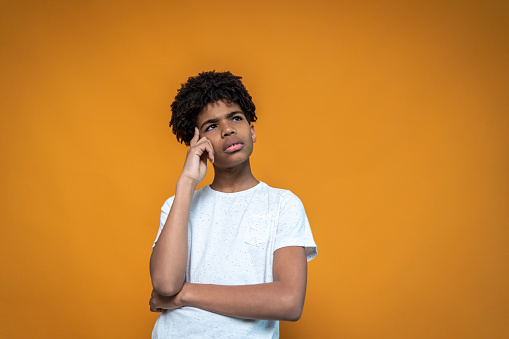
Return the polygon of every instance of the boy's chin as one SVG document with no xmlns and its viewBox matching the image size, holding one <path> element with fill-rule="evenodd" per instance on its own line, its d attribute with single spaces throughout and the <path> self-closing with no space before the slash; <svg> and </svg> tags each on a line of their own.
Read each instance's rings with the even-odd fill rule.
<svg viewBox="0 0 509 339">
<path fill-rule="evenodd" d="M 249 156 L 248 158 L 242 157 L 242 159 L 220 159 L 222 160 L 215 159 L 215 161 L 213 165 L 214 168 L 221 169 L 232 169 L 236 167 L 238 167 L 245 166 L 249 164 Z"/>
</svg>

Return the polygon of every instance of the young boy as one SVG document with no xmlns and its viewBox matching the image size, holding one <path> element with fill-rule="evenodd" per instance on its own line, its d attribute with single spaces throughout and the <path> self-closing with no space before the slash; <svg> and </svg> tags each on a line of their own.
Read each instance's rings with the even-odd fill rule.
<svg viewBox="0 0 509 339">
<path fill-rule="evenodd" d="M 237 75 L 212 71 L 190 78 L 179 90 L 172 105 L 172 115 L 170 123 L 178 140 L 189 146 L 182 173 L 176 185 L 176 193 L 163 204 L 159 228 L 150 261 L 150 270 L 153 288 L 150 304 L 151 311 L 161 312 L 153 330 L 152 338 L 279 338 L 279 320 L 296 321 L 301 317 L 305 296 L 307 275 L 307 262 L 316 256 L 316 245 L 301 201 L 290 191 L 272 188 L 256 179 L 251 171 L 250 158 L 256 138 L 253 122 L 257 119 L 252 99 Z M 212 163 L 214 170 L 214 181 L 196 192 L 196 186 L 204 179 L 208 160 Z"/>
</svg>

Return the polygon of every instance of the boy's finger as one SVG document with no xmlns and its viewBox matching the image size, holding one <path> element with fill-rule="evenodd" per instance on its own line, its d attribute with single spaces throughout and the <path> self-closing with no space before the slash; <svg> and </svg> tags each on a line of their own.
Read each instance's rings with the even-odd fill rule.
<svg viewBox="0 0 509 339">
<path fill-rule="evenodd" d="M 207 157 L 208 157 L 211 163 L 214 163 L 214 150 L 212 145 L 210 141 L 205 139 L 202 139 L 199 141 L 203 140 L 204 151 L 207 153 Z"/>
<path fill-rule="evenodd" d="M 199 130 L 196 126 L 195 129 L 194 135 L 190 142 L 190 146 L 194 146 L 197 142 L 199 139 Z"/>
<path fill-rule="evenodd" d="M 212 145 L 210 141 L 208 141 L 208 145 L 210 146 L 208 152 L 208 156 L 211 163 L 214 163 L 214 150 Z"/>
</svg>

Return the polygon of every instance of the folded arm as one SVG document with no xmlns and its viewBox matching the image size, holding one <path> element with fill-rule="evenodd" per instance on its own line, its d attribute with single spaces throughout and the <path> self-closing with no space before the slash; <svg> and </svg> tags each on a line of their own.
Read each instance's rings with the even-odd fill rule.
<svg viewBox="0 0 509 339">
<path fill-rule="evenodd" d="M 150 304 L 152 311 L 159 311 L 167 309 L 174 309 L 186 306 L 196 307 L 211 312 L 234 317 L 249 319 L 280 320 L 295 321 L 300 318 L 304 303 L 307 278 L 307 264 L 306 255 L 303 247 L 290 246 L 277 249 L 274 254 L 273 273 L 273 282 L 260 284 L 249 285 L 231 286 L 185 283 L 181 291 L 176 296 L 166 297 L 159 295 L 157 291 L 153 292 Z"/>
<path fill-rule="evenodd" d="M 181 289 L 184 283 L 187 263 L 188 247 L 188 226 L 189 211 L 195 186 L 182 182 L 178 182 L 175 197 L 163 229 L 153 249 L 150 261 L 150 271 L 153 288 L 159 295 L 169 296 L 177 294 Z"/>
</svg>

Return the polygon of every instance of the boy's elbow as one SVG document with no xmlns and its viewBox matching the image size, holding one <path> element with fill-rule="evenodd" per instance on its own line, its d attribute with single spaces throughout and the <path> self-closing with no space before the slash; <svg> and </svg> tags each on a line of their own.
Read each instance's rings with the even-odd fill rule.
<svg viewBox="0 0 509 339">
<path fill-rule="evenodd" d="M 300 307 L 295 307 L 293 308 L 288 310 L 287 313 L 287 319 L 283 319 L 286 321 L 296 322 L 297 321 L 301 318 L 302 312 L 302 308 Z"/>
<path fill-rule="evenodd" d="M 165 297 L 176 295 L 178 292 L 178 290 L 169 288 L 162 288 L 154 287 L 153 289 L 155 293 L 161 296 L 167 296 Z"/>
<path fill-rule="evenodd" d="M 153 289 L 158 295 L 163 296 L 172 296 L 178 294 L 182 288 L 183 284 L 184 283 L 180 284 L 179 283 L 156 280 L 155 279 L 152 281 Z"/>
<path fill-rule="evenodd" d="M 171 296 L 175 295 L 180 292 L 183 286 L 185 280 L 184 276 L 180 277 L 173 275 L 168 274 L 160 270 L 156 270 L 151 267 L 151 279 L 152 285 L 154 292 L 161 296 Z"/>
<path fill-rule="evenodd" d="M 283 302 L 284 306 L 284 312 L 283 316 L 281 320 L 294 322 L 299 320 L 301 317 L 303 309 L 303 301 L 301 297 L 299 296 L 287 296 Z"/>
</svg>

